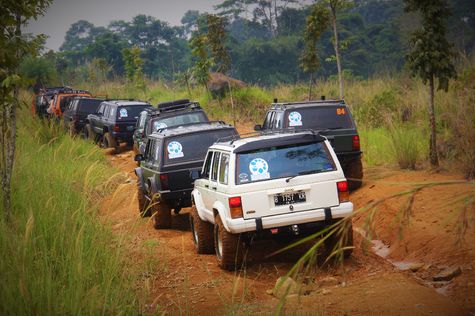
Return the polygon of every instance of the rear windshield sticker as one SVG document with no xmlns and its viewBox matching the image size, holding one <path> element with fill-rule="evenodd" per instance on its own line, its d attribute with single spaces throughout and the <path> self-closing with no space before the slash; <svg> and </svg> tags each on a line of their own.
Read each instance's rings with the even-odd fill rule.
<svg viewBox="0 0 475 316">
<path fill-rule="evenodd" d="M 167 124 L 163 122 L 154 122 L 154 126 L 156 131 L 158 131 L 160 129 L 167 128 Z"/>
<path fill-rule="evenodd" d="M 183 149 L 181 144 L 180 143 L 176 141 L 173 141 L 169 143 L 167 148 L 168 152 L 169 159 L 172 159 L 184 157 Z"/>
<path fill-rule="evenodd" d="M 268 179 L 270 178 L 268 163 L 263 159 L 261 158 L 256 158 L 251 161 L 249 165 L 249 169 L 251 173 L 251 179 L 252 181 Z"/>
<path fill-rule="evenodd" d="M 247 173 L 243 173 L 239 174 L 239 177 L 240 183 L 244 183 L 249 181 L 249 177 Z"/>
<path fill-rule="evenodd" d="M 119 112 L 119 116 L 122 118 L 123 117 L 128 117 L 128 113 L 127 109 L 123 108 L 121 108 Z"/>
<path fill-rule="evenodd" d="M 288 119 L 289 117 L 289 125 L 290 127 L 297 126 L 302 126 L 302 117 L 300 113 L 295 111 L 290 113 Z"/>
<path fill-rule="evenodd" d="M 337 115 L 345 115 L 346 113 L 346 112 L 345 108 L 337 108 L 336 111 Z"/>
</svg>

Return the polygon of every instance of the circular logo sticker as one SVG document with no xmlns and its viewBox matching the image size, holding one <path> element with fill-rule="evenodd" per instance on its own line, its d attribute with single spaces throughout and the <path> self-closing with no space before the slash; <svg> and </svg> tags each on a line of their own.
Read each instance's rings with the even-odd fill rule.
<svg viewBox="0 0 475 316">
<path fill-rule="evenodd" d="M 300 113 L 295 111 L 289 114 L 289 126 L 302 126 L 302 117 Z"/>
<path fill-rule="evenodd" d="M 171 159 L 183 157 L 184 155 L 182 150 L 183 150 L 182 146 L 179 142 L 175 141 L 173 141 L 168 144 L 167 150 L 169 154 L 169 158 Z"/>
<path fill-rule="evenodd" d="M 249 165 L 249 169 L 251 173 L 251 178 L 252 180 L 256 180 L 269 179 L 270 177 L 268 164 L 264 159 L 260 158 L 256 158 L 251 161 Z"/>
<path fill-rule="evenodd" d="M 160 129 L 167 128 L 167 124 L 163 122 L 155 122 L 154 125 L 156 131 L 158 131 Z"/>
<path fill-rule="evenodd" d="M 119 112 L 119 116 L 122 117 L 126 117 L 128 116 L 128 112 L 127 109 L 123 108 L 121 108 Z"/>
</svg>

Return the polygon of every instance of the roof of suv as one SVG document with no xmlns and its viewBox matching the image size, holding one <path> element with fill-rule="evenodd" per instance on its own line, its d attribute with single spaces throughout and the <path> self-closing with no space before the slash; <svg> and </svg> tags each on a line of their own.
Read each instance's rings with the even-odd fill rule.
<svg viewBox="0 0 475 316">
<path fill-rule="evenodd" d="M 151 104 L 147 102 L 132 100 L 105 100 L 104 102 L 115 105 L 120 106 L 128 106 L 143 105 L 147 105 L 151 106 Z"/>
<path fill-rule="evenodd" d="M 315 132 L 303 130 L 298 131 L 296 130 L 281 130 L 279 131 L 274 131 L 267 133 L 252 133 L 248 136 L 240 137 L 228 137 L 217 142 L 212 146 L 226 147 L 227 150 L 232 149 L 236 153 L 267 147 L 282 146 L 293 144 L 309 143 L 313 141 L 320 142 L 325 140 L 326 138 Z"/>
<path fill-rule="evenodd" d="M 276 110 L 274 109 L 280 110 L 300 108 L 304 107 L 323 106 L 342 106 L 346 105 L 344 100 L 315 100 L 313 101 L 302 101 L 298 102 L 278 103 L 272 103 L 270 108 Z"/>
<path fill-rule="evenodd" d="M 152 133 L 150 136 L 153 137 L 163 137 L 174 136 L 178 135 L 198 132 L 206 130 L 226 129 L 230 128 L 234 129 L 235 127 L 222 121 L 215 121 L 211 122 L 205 122 L 185 124 L 162 129 L 157 132 Z"/>
</svg>

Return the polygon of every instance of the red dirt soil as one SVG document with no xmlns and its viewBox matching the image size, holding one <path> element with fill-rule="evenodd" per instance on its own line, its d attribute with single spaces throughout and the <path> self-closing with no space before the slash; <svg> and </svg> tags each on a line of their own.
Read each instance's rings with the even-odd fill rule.
<svg viewBox="0 0 475 316">
<path fill-rule="evenodd" d="M 473 182 L 427 187 L 416 194 L 409 223 L 403 232 L 403 238 L 399 240 L 394 217 L 407 198 L 402 197 L 379 204 L 374 223 L 376 237 L 389 247 L 389 260 L 429 264 L 417 272 L 401 271 L 386 260 L 366 250 L 368 243 L 358 232 L 365 230 L 365 214 L 358 214 L 353 220 L 355 231 L 355 249 L 351 258 L 346 261 L 342 267 L 323 266 L 315 269 L 309 277 L 317 283 L 324 277 L 333 276 L 339 281 L 338 285 L 314 287 L 309 295 L 289 296 L 284 307 L 284 314 L 366 315 L 371 314 L 402 315 L 470 315 L 475 313 L 475 253 L 474 212 L 473 205 L 468 205 L 465 212 L 468 226 L 462 240 L 457 243 L 457 237 L 461 237 L 456 228 L 463 202 L 452 200 L 465 195 L 475 195 Z M 137 291 L 143 295 L 145 309 L 152 313 L 158 309 L 169 314 L 218 315 L 227 314 L 270 314 L 276 312 L 279 300 L 265 292 L 274 288 L 276 280 L 287 273 L 299 257 L 308 249 L 307 244 L 276 256 L 266 257 L 284 245 L 271 241 L 261 241 L 251 247 L 248 265 L 243 272 L 226 272 L 218 268 L 215 255 L 197 255 L 194 250 L 189 224 L 188 209 L 183 210 L 179 215 L 174 215 L 171 229 L 155 230 L 149 218 L 140 218 L 137 204 L 135 168 L 132 151 L 124 151 L 120 155 L 108 155 L 111 165 L 127 174 L 129 180 L 118 186 L 116 192 L 104 201 L 101 209 L 104 219 L 111 223 L 114 231 L 127 234 L 121 245 L 129 252 L 130 265 L 140 266 L 141 276 L 136 281 Z M 350 196 L 356 209 L 405 189 L 412 183 L 461 180 L 457 175 L 396 171 L 384 169 L 368 169 L 363 187 Z M 445 267 L 460 266 L 463 273 L 449 283 L 437 284 L 428 281 Z M 439 286 L 443 286 L 440 295 L 434 288 Z"/>
</svg>

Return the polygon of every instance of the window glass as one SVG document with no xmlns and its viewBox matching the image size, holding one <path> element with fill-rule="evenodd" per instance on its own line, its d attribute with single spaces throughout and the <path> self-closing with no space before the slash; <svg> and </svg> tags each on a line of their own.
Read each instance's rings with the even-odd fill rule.
<svg viewBox="0 0 475 316">
<path fill-rule="evenodd" d="M 229 155 L 227 154 L 221 154 L 220 164 L 219 171 L 219 182 L 223 184 L 228 184 L 228 180 L 229 160 Z"/>
<path fill-rule="evenodd" d="M 103 100 L 97 99 L 80 99 L 82 100 L 77 100 L 76 103 L 75 110 L 76 108 L 79 112 L 86 113 L 94 113 L 98 108 L 100 104 Z"/>
<path fill-rule="evenodd" d="M 150 138 L 147 143 L 146 149 L 145 152 L 145 160 L 148 161 L 150 160 L 152 149 L 153 142 Z"/>
<path fill-rule="evenodd" d="M 145 111 L 141 112 L 139 121 L 138 122 L 138 128 L 143 129 L 145 125 L 146 121 L 147 113 L 148 112 Z"/>
<path fill-rule="evenodd" d="M 114 117 L 115 119 L 115 116 L 117 108 L 116 107 L 112 107 L 112 105 L 110 108 L 109 117 L 113 119 Z"/>
<path fill-rule="evenodd" d="M 168 117 L 159 117 L 152 120 L 151 125 L 151 130 L 147 131 L 150 133 L 155 132 L 159 129 L 193 123 L 206 122 L 208 121 L 207 117 L 205 116 L 203 112 L 195 112 L 191 113 L 186 113 L 179 115 Z"/>
<path fill-rule="evenodd" d="M 277 129 L 283 128 L 283 124 L 284 112 L 282 111 L 278 112 L 277 111 L 274 118 L 274 122 L 275 122 L 273 127 Z"/>
<path fill-rule="evenodd" d="M 344 106 L 320 106 L 301 108 L 293 110 L 287 110 L 285 116 L 286 126 L 290 127 L 310 129 L 345 129 L 354 128 L 354 127 L 348 108 Z"/>
<path fill-rule="evenodd" d="M 146 107 L 150 107 L 151 106 L 146 104 L 144 105 L 140 104 L 136 104 L 134 105 L 120 106 L 118 111 L 114 111 L 114 116 L 116 112 L 117 114 L 117 118 L 120 119 L 136 119 L 139 115 Z"/>
<path fill-rule="evenodd" d="M 220 153 L 215 151 L 212 165 L 211 176 L 211 180 L 213 181 L 217 181 L 218 172 L 219 158 Z"/>
<path fill-rule="evenodd" d="M 324 142 L 263 148 L 249 152 L 238 154 L 236 162 L 236 184 L 243 184 L 258 181 L 289 177 L 308 174 L 327 172 L 336 170 L 335 164 Z"/>
<path fill-rule="evenodd" d="M 268 112 L 264 121 L 263 126 L 264 129 L 270 128 L 271 119 L 274 113 L 273 111 L 269 112 Z"/>
<path fill-rule="evenodd" d="M 206 155 L 208 148 L 219 139 L 225 137 L 237 134 L 236 129 L 226 128 L 224 129 L 214 129 L 168 137 L 164 145 L 165 159 L 165 164 L 172 164 L 190 161 L 203 161 Z"/>
<path fill-rule="evenodd" d="M 207 179 L 209 179 L 210 174 L 211 164 L 214 151 L 209 151 L 207 155 L 203 168 L 202 173 L 202 178 Z"/>
</svg>

